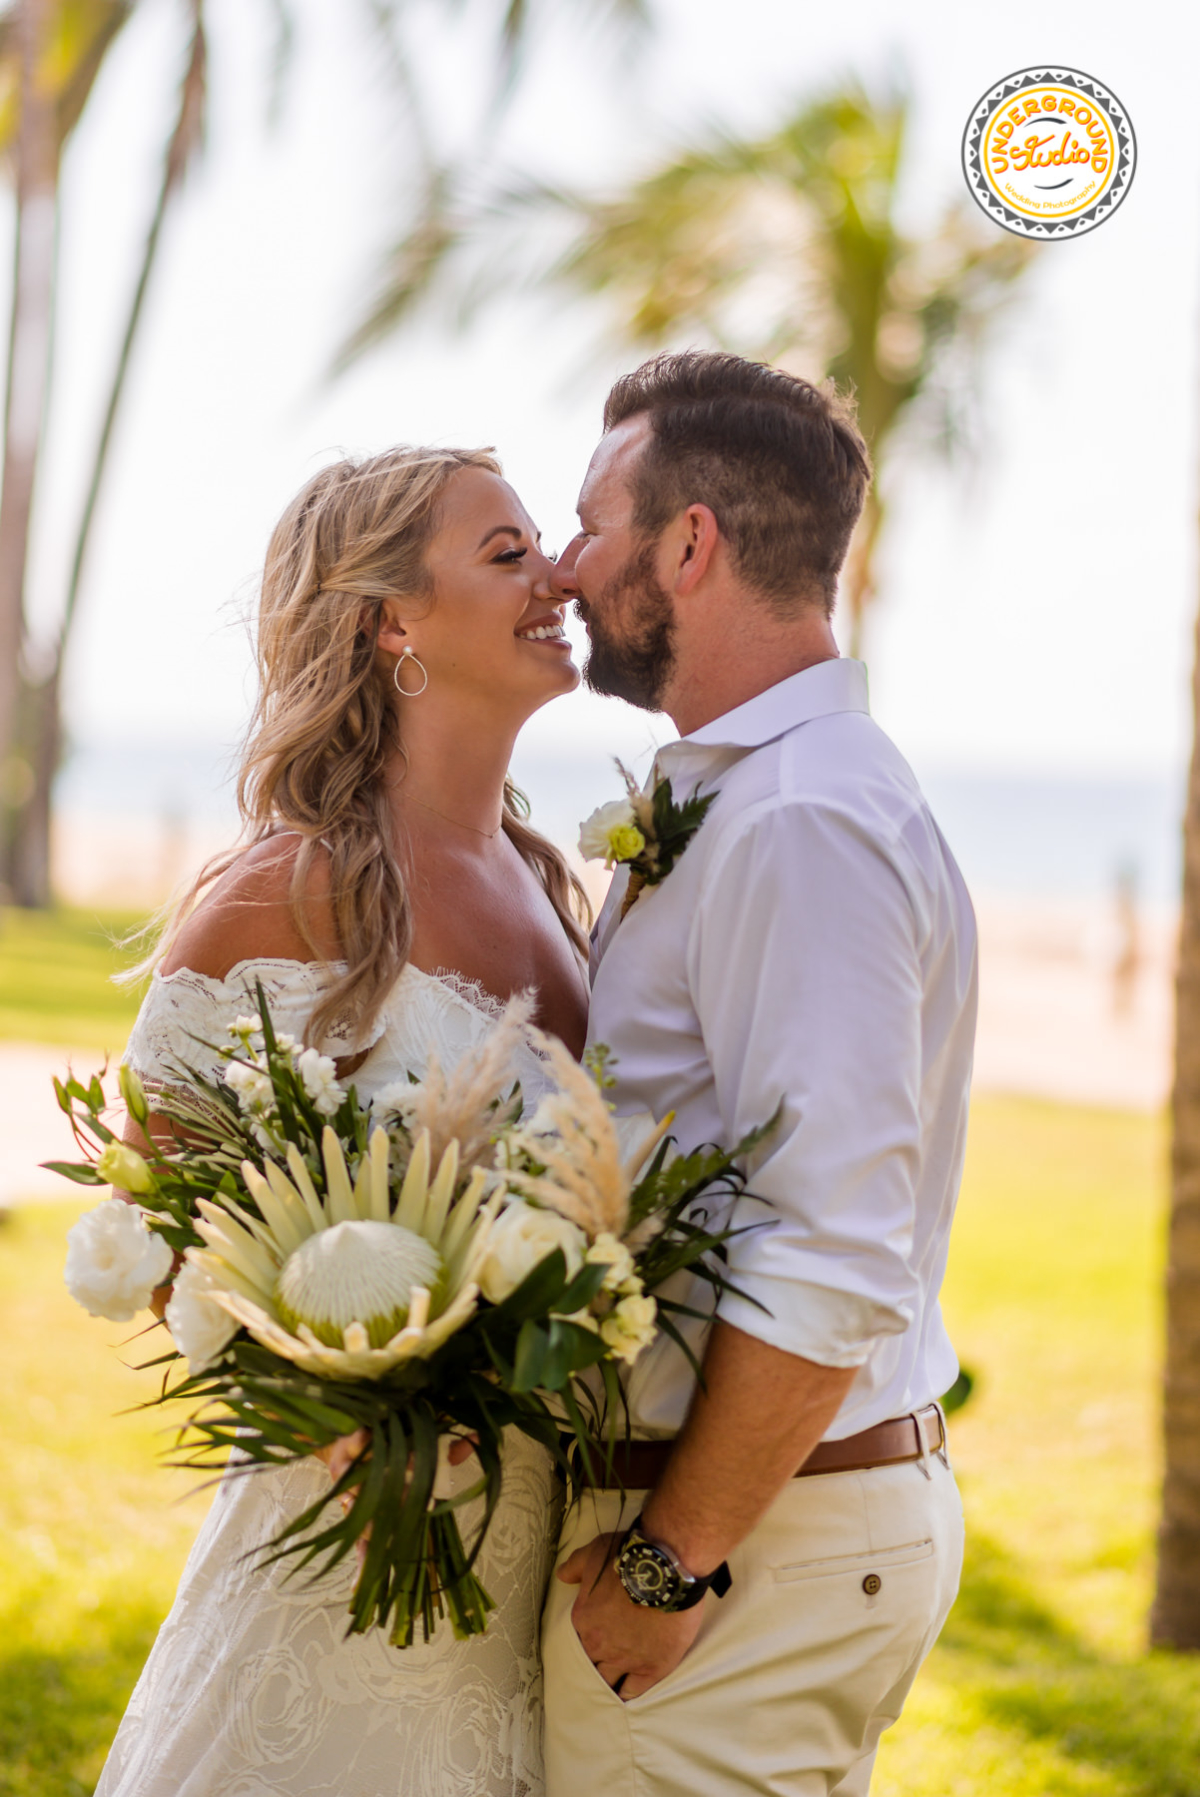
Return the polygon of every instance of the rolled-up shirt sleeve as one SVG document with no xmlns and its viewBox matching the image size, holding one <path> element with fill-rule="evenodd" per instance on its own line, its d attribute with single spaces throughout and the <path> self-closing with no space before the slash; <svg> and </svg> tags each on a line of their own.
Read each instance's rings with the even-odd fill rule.
<svg viewBox="0 0 1200 1797">
<path fill-rule="evenodd" d="M 891 844 L 833 805 L 793 802 L 745 818 L 706 880 L 689 939 L 688 975 L 712 1070 L 726 1140 L 737 1141 L 780 1109 L 778 1127 L 750 1159 L 748 1190 L 733 1210 L 734 1226 L 755 1225 L 729 1243 L 731 1289 L 719 1303 L 721 1319 L 783 1350 L 832 1367 L 860 1366 L 877 1339 L 906 1330 L 918 1288 L 912 1264 L 916 1176 L 919 1165 L 922 1038 L 921 919 Z"/>
</svg>

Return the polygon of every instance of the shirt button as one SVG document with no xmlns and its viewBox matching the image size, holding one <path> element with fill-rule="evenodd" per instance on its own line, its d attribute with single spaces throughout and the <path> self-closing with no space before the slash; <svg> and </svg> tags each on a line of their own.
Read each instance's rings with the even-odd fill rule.
<svg viewBox="0 0 1200 1797">
<path fill-rule="evenodd" d="M 862 1585 L 863 1591 L 869 1596 L 874 1596 L 881 1590 L 882 1580 L 878 1574 L 872 1573 L 863 1578 Z"/>
</svg>

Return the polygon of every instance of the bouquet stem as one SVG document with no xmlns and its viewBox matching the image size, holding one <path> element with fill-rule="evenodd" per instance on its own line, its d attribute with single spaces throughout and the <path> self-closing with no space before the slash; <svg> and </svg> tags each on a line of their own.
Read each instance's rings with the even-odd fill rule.
<svg viewBox="0 0 1200 1797">
<path fill-rule="evenodd" d="M 469 1566 L 456 1518 L 451 1511 L 436 1511 L 428 1516 L 421 1556 L 396 1567 L 396 1581 L 390 1594 L 394 1616 L 390 1637 L 392 1645 L 403 1648 L 413 1645 L 418 1619 L 427 1642 L 432 1637 L 436 1621 L 448 1613 L 456 1639 L 463 1639 L 486 1632 L 488 1614 L 496 1604 Z M 355 1620 L 354 1632 L 366 1632 L 376 1618 Z"/>
</svg>

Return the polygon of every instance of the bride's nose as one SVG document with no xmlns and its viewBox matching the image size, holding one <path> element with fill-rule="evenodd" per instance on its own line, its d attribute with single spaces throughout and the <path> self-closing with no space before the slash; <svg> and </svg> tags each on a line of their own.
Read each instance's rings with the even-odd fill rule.
<svg viewBox="0 0 1200 1797">
<path fill-rule="evenodd" d="M 565 606 L 569 596 L 560 595 L 556 564 L 539 551 L 539 559 L 531 589 L 532 596 L 553 606 Z"/>
</svg>

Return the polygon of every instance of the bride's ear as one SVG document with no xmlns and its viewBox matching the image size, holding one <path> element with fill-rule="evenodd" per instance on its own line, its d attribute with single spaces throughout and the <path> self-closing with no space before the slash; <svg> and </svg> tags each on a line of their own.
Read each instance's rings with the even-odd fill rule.
<svg viewBox="0 0 1200 1797">
<path fill-rule="evenodd" d="M 381 609 L 376 639 L 376 645 L 378 649 L 395 656 L 400 656 L 404 649 L 411 646 L 408 632 L 396 606 L 390 601 L 385 601 Z"/>
</svg>

